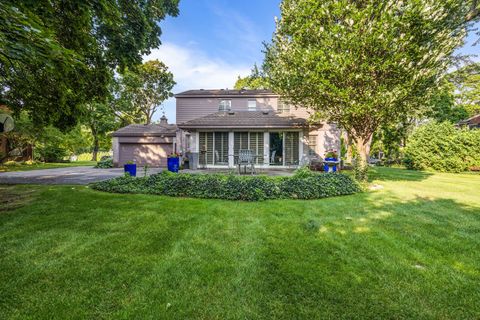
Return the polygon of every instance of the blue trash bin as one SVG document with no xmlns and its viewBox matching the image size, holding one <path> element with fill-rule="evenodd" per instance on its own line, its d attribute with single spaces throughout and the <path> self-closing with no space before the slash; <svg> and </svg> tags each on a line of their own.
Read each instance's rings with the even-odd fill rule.
<svg viewBox="0 0 480 320">
<path fill-rule="evenodd" d="M 324 166 L 324 170 L 325 172 L 329 172 L 329 167 L 332 167 L 332 171 L 335 172 L 337 171 L 337 166 L 336 164 L 330 165 L 327 163 L 325 163 Z M 337 162 L 338 160 L 339 159 L 333 158 L 325 158 L 325 161 Z"/>
<path fill-rule="evenodd" d="M 132 176 L 136 176 L 136 164 L 125 164 L 124 167 L 124 172 L 129 173 L 131 177 Z"/>
<path fill-rule="evenodd" d="M 179 169 L 179 162 L 180 158 L 178 157 L 172 157 L 167 159 L 167 165 L 168 171 L 177 173 Z"/>
</svg>

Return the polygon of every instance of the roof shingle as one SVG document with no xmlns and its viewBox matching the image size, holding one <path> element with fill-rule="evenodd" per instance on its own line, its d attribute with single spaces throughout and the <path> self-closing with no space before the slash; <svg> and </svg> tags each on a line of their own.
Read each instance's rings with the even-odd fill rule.
<svg viewBox="0 0 480 320">
<path fill-rule="evenodd" d="M 179 93 L 174 96 L 177 97 L 188 97 L 211 96 L 217 96 L 221 97 L 234 96 L 248 97 L 261 96 L 278 96 L 271 90 L 265 89 L 249 90 L 241 89 L 243 90 L 225 89 L 214 89 L 208 90 L 200 89 L 198 90 L 190 90 Z"/>
<path fill-rule="evenodd" d="M 297 128 L 307 126 L 307 120 L 302 118 L 297 118 L 290 115 L 281 115 L 271 111 L 236 111 L 234 112 L 218 112 L 186 122 L 178 126 L 179 128 L 184 129 L 217 128 Z"/>
<path fill-rule="evenodd" d="M 177 126 L 173 124 L 151 124 L 147 125 L 139 124 L 131 124 L 116 131 L 111 135 L 115 137 L 137 136 L 141 136 L 145 137 L 150 136 L 175 136 L 176 132 Z"/>
</svg>

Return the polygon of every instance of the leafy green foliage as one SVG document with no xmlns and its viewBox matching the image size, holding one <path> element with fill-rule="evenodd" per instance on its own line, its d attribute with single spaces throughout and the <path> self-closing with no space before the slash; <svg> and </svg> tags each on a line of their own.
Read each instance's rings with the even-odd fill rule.
<svg viewBox="0 0 480 320">
<path fill-rule="evenodd" d="M 67 150 L 59 145 L 52 143 L 46 143 L 48 144 L 43 144 L 40 146 L 36 148 L 35 158 L 45 162 L 62 162 L 64 158 L 67 154 Z"/>
<path fill-rule="evenodd" d="M 119 127 L 119 122 L 114 113 L 108 105 L 104 103 L 98 103 L 94 102 L 86 105 L 87 111 L 82 120 L 89 128 L 92 138 L 91 146 L 92 152 L 91 161 L 97 161 L 99 151 L 103 142 L 108 139 L 108 148 L 110 150 L 111 140 L 108 134 Z"/>
<path fill-rule="evenodd" d="M 175 84 L 172 73 L 168 71 L 168 67 L 163 63 L 158 60 L 151 60 L 133 69 L 128 69 L 119 77 L 114 88 L 114 95 L 116 98 L 111 105 L 117 116 L 121 117 L 125 123 L 141 123 L 150 124 L 153 116 L 161 104 L 168 98 L 173 96 L 172 89 Z"/>
<path fill-rule="evenodd" d="M 0 22 L 0 103 L 7 105 L 17 113 L 26 110 L 36 125 L 44 126 L 51 124 L 63 129 L 73 126 L 85 112 L 84 105 L 91 102 L 104 102 L 108 94 L 108 87 L 113 75 L 113 71 L 118 67 L 120 71 L 128 67 L 132 68 L 141 63 L 143 55 L 148 54 L 151 48 L 159 47 L 161 30 L 158 23 L 168 15 L 174 16 L 178 15 L 178 0 L 115 1 L 107 0 L 92 1 L 74 0 L 69 1 L 55 0 L 33 0 L 23 1 L 5 0 L 0 3 L 0 14 L 3 18 Z"/>
<path fill-rule="evenodd" d="M 209 174 L 174 174 L 167 171 L 147 177 L 137 178 L 127 176 L 93 184 L 92 188 L 103 191 L 121 193 L 137 193 L 158 194 L 179 197 L 207 198 L 220 199 L 254 201 L 283 198 L 304 199 L 314 199 L 351 194 L 361 191 L 360 187 L 351 177 L 341 174 L 319 174 L 303 170 L 292 177 L 241 176 L 233 175 Z"/>
<path fill-rule="evenodd" d="M 247 89 L 251 90 L 258 89 L 268 89 L 269 87 L 268 79 L 265 75 L 263 71 L 259 70 L 258 66 L 255 64 L 252 70 L 250 75 L 243 78 L 239 76 L 233 88 L 239 90 L 243 89 Z"/>
<path fill-rule="evenodd" d="M 268 45 L 264 67 L 273 89 L 296 105 L 302 105 L 314 111 L 313 120 L 326 120 L 338 124 L 345 130 L 355 143 L 362 162 L 367 162 L 372 136 L 380 125 L 394 125 L 407 116 L 413 117 L 420 112 L 424 103 L 431 95 L 436 85 L 450 65 L 452 52 L 461 44 L 466 33 L 465 18 L 470 9 L 470 3 L 458 0 L 426 0 L 391 1 L 377 0 L 368 1 L 334 0 L 283 0 L 281 6 L 281 18 L 278 22 L 272 44 Z"/>
<path fill-rule="evenodd" d="M 455 95 L 456 100 L 458 100 L 458 104 L 463 108 L 466 115 L 461 120 L 480 113 L 480 63 L 469 64 L 451 74 L 451 80 L 455 85 L 456 90 Z"/>
<path fill-rule="evenodd" d="M 476 130 L 456 129 L 451 123 L 437 123 L 433 122 L 422 126 L 415 130 L 408 140 L 407 146 L 405 149 L 405 163 L 409 169 L 424 170 L 428 169 L 446 172 L 459 172 L 466 171 L 475 166 L 480 166 L 480 130 Z"/>
<path fill-rule="evenodd" d="M 96 164 L 95 168 L 113 168 L 113 159 L 110 157 L 108 157 L 107 159 L 101 160 Z"/>
</svg>

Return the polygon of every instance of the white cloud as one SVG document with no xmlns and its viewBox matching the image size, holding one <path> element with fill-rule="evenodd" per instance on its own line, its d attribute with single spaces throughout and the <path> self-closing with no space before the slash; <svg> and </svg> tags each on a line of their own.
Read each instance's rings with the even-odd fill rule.
<svg viewBox="0 0 480 320">
<path fill-rule="evenodd" d="M 247 76 L 250 72 L 251 66 L 235 64 L 235 61 L 226 61 L 209 58 L 205 53 L 190 46 L 183 47 L 170 43 L 163 43 L 161 47 L 152 51 L 150 55 L 146 56 L 144 60 L 149 60 L 158 59 L 166 64 L 172 73 L 177 84 L 175 88 L 176 92 L 191 89 L 196 89 L 227 88 L 232 88 L 238 76 Z"/>
<path fill-rule="evenodd" d="M 226 61 L 210 58 L 203 52 L 195 48 L 193 43 L 185 47 L 170 43 L 162 43 L 159 49 L 152 50 L 151 54 L 144 57 L 144 61 L 157 59 L 165 63 L 173 74 L 177 84 L 174 88 L 174 93 L 192 89 L 199 89 L 232 88 L 238 76 L 247 76 L 250 72 L 251 66 L 235 64 L 235 61 Z M 173 98 L 166 101 L 163 106 L 167 117 L 170 123 L 175 123 L 175 99 Z M 157 119 L 161 116 L 161 112 L 157 112 L 154 118 Z"/>
</svg>

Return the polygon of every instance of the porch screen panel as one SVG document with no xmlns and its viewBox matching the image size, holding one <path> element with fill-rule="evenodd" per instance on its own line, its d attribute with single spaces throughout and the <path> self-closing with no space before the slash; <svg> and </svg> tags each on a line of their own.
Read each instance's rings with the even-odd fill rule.
<svg viewBox="0 0 480 320">
<path fill-rule="evenodd" d="M 214 147 L 213 143 L 214 139 L 214 135 L 213 132 L 200 132 L 199 135 L 199 147 L 200 151 L 199 158 L 199 163 L 203 165 L 208 164 L 213 164 L 214 152 Z"/>
<path fill-rule="evenodd" d="M 216 165 L 228 165 L 228 132 L 215 132 L 215 141 L 214 160 Z"/>
<path fill-rule="evenodd" d="M 264 151 L 264 136 L 263 132 L 250 132 L 250 137 L 249 141 L 250 141 L 249 149 L 253 150 L 254 154 L 260 157 L 256 158 L 256 163 L 259 164 L 263 164 L 264 162 L 264 157 L 263 159 Z"/>
<path fill-rule="evenodd" d="M 298 164 L 299 162 L 299 133 L 297 132 L 286 132 L 285 137 L 285 165 L 291 165 Z"/>
<path fill-rule="evenodd" d="M 234 132 L 234 154 L 237 155 L 238 155 L 240 149 L 247 149 L 249 148 L 248 141 L 248 132 Z M 238 158 L 235 158 L 235 164 L 237 164 L 237 163 Z"/>
</svg>

